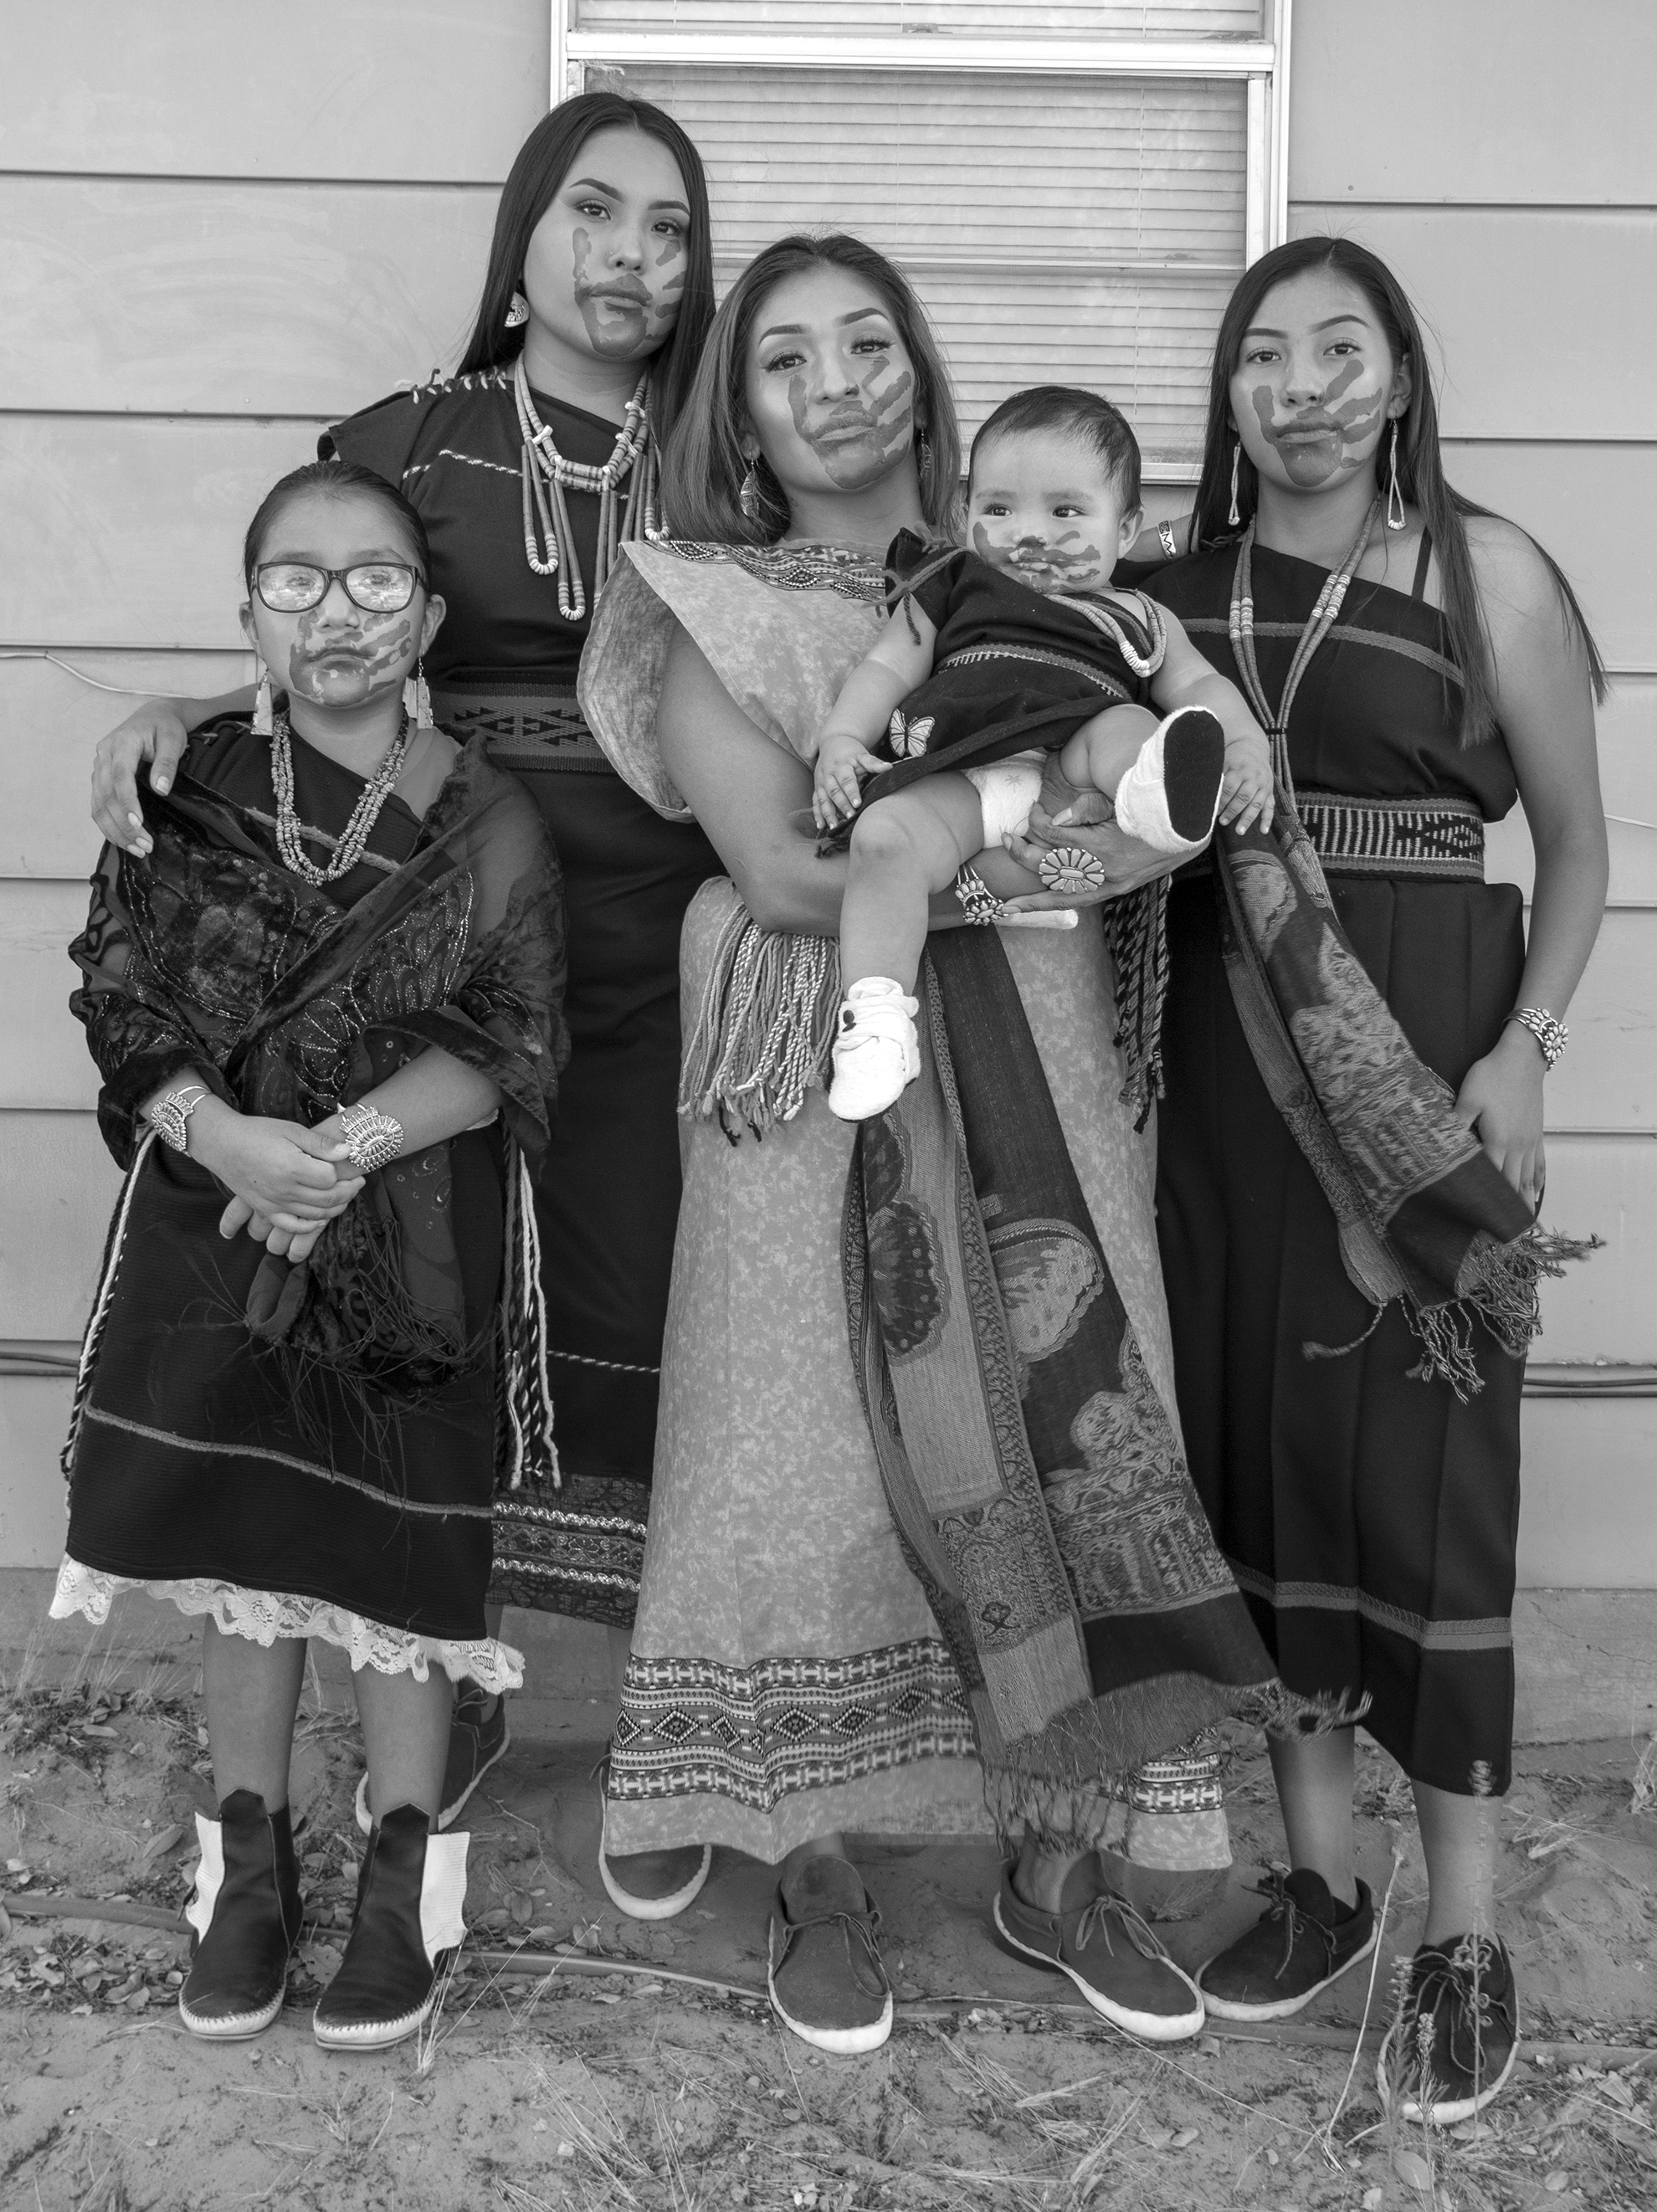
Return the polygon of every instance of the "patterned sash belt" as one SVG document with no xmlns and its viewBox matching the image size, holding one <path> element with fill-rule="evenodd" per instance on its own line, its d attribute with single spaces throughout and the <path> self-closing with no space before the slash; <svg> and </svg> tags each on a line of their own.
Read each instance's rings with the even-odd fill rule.
<svg viewBox="0 0 1657 2212">
<path fill-rule="evenodd" d="M 1081 659 L 1053 651 L 1009 644 L 967 647 L 946 655 L 938 665 L 938 671 L 994 660 L 1017 660 L 1058 668 L 1080 678 L 1111 696 L 1125 701 L 1128 696 L 1120 682 L 1106 672 Z"/>
<path fill-rule="evenodd" d="M 1484 824 L 1477 805 L 1470 800 L 1445 797 L 1430 799 L 1362 799 L 1326 792 L 1301 791 L 1295 796 L 1298 813 L 1326 874 L 1484 881 Z"/>
<path fill-rule="evenodd" d="M 481 729 L 486 735 L 489 757 L 497 765 L 512 771 L 573 771 L 610 775 L 615 773 L 586 726 L 574 692 L 529 689 L 510 678 L 476 678 L 455 685 L 432 684 L 434 717 L 440 727 L 463 744 Z"/>
</svg>

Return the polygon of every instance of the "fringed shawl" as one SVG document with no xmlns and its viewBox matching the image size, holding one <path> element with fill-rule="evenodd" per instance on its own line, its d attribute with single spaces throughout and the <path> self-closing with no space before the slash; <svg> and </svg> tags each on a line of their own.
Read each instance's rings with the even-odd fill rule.
<svg viewBox="0 0 1657 2212">
<path fill-rule="evenodd" d="M 562 1018 L 563 934 L 557 867 L 537 811 L 516 782 L 491 768 L 479 738 L 463 752 L 421 824 L 412 852 L 347 907 L 288 872 L 276 857 L 266 814 L 181 771 L 170 793 L 148 797 L 155 850 L 144 860 L 106 848 L 95 873 L 89 926 L 70 950 L 85 979 L 71 1000 L 100 1072 L 100 1124 L 116 1159 L 135 1175 L 143 1166 L 142 1101 L 186 1066 L 240 1111 L 313 1125 L 430 1046 L 439 1046 L 497 1085 L 507 1142 L 507 1254 L 499 1320 L 506 1480 L 555 1476 L 529 1179 L 545 1147 L 568 1039 Z M 447 1146 L 438 1144 L 377 1175 L 298 1265 L 267 1255 L 249 1297 L 246 1326 L 299 1376 L 317 1366 L 411 1407 L 477 1364 L 489 1347 L 468 1340 L 447 1191 Z M 263 744 L 239 727 L 215 740 L 219 747 Z"/>
</svg>

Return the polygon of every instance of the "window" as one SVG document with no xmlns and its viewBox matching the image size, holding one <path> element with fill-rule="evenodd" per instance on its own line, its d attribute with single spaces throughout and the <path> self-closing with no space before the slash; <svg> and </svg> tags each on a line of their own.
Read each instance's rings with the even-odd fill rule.
<svg viewBox="0 0 1657 2212">
<path fill-rule="evenodd" d="M 705 155 L 713 197 L 716 275 L 726 280 L 758 247 L 793 228 L 846 228 L 888 252 L 910 274 L 936 322 L 951 367 L 967 435 L 1005 392 L 1029 383 L 1069 380 L 1105 392 L 1134 422 L 1151 480 L 1190 480 L 1199 449 L 1211 343 L 1226 297 L 1243 265 L 1285 236 L 1288 0 L 554 0 L 554 99 L 614 79 L 676 114 Z"/>
</svg>

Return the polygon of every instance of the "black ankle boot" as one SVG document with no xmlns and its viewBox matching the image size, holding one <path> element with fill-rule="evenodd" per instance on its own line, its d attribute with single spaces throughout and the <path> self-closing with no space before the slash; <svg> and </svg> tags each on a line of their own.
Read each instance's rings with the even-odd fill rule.
<svg viewBox="0 0 1657 2212">
<path fill-rule="evenodd" d="M 194 1893 L 185 1911 L 195 1932 L 191 1967 L 178 1998 L 181 2021 L 191 2033 L 211 2039 L 242 2039 L 259 2033 L 276 2019 L 284 1999 L 288 1961 L 300 1935 L 300 1895 L 288 1808 L 270 1814 L 259 1793 L 239 1789 L 221 1802 L 218 1820 L 196 1817 L 202 1853 Z"/>
<path fill-rule="evenodd" d="M 387 1814 L 371 1834 L 362 1867 L 352 1928 L 339 1971 L 317 2004 L 313 2023 L 317 2041 L 327 2048 L 381 2049 L 414 2034 L 430 2014 L 444 1963 L 463 1940 L 468 1833 L 429 1834 L 426 1812 L 405 1804 Z"/>
</svg>

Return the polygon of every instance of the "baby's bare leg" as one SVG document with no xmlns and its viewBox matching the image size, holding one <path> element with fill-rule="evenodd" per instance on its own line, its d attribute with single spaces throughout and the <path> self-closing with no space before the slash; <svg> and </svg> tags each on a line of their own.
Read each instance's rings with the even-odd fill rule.
<svg viewBox="0 0 1657 2212">
<path fill-rule="evenodd" d="M 1082 793 L 1096 793 L 1113 799 L 1121 778 L 1133 764 L 1143 745 L 1159 726 L 1156 715 L 1140 707 L 1123 703 L 1097 713 L 1071 738 L 1059 753 L 1059 765 L 1067 781 Z M 1062 817 L 1078 823 L 1105 818 L 1103 810 L 1076 805 Z"/>
<path fill-rule="evenodd" d="M 858 817 L 851 837 L 849 876 L 841 913 L 842 990 L 866 977 L 886 976 L 912 994 L 926 934 L 929 896 L 950 885 L 961 866 L 983 848 L 982 817 L 977 791 L 964 775 L 943 771 L 866 806 Z"/>
</svg>

